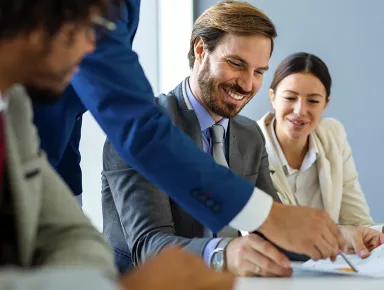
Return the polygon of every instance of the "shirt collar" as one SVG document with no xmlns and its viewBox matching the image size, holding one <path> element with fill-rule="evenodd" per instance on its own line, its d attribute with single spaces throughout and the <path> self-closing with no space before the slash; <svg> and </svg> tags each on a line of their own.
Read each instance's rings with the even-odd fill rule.
<svg viewBox="0 0 384 290">
<path fill-rule="evenodd" d="M 8 106 L 8 100 L 7 96 L 3 95 L 2 94 L 0 90 L 0 112 L 5 112 L 7 110 Z"/>
<path fill-rule="evenodd" d="M 301 166 L 300 170 L 294 169 L 290 167 L 287 161 L 280 145 L 277 138 L 275 131 L 275 124 L 276 120 L 274 117 L 268 128 L 269 133 L 272 138 L 273 144 L 276 150 L 281 163 L 283 166 L 286 175 L 290 175 L 295 173 L 299 171 L 304 171 L 311 167 L 316 161 L 318 156 L 318 149 L 312 132 L 309 137 L 309 148 Z"/>
<path fill-rule="evenodd" d="M 203 106 L 195 97 L 192 92 L 189 83 L 189 78 L 187 81 L 186 89 L 186 93 L 190 103 L 198 119 L 200 126 L 202 132 L 206 130 L 215 124 L 216 124 L 213 118 Z M 225 133 L 225 137 L 227 132 L 229 120 L 228 118 L 224 118 L 217 123 L 224 127 Z"/>
</svg>

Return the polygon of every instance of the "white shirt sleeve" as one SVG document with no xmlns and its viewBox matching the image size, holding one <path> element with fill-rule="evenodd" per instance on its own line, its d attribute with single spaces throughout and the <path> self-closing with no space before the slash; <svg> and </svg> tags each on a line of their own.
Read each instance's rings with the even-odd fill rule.
<svg viewBox="0 0 384 290">
<path fill-rule="evenodd" d="M 251 232 L 257 230 L 265 221 L 269 215 L 272 207 L 273 201 L 272 197 L 267 194 L 263 191 L 257 188 L 255 188 L 250 198 L 247 203 L 244 207 L 235 217 L 229 224 L 232 227 L 238 230 Z"/>
</svg>

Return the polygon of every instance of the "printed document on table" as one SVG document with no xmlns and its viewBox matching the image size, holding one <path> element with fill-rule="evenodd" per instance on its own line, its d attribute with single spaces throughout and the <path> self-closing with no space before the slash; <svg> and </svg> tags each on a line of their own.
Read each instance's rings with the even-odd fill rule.
<svg viewBox="0 0 384 290">
<path fill-rule="evenodd" d="M 357 254 L 351 255 L 346 255 L 350 262 L 357 268 L 358 272 L 354 272 L 350 267 L 339 254 L 335 262 L 333 262 L 329 259 L 316 261 L 310 260 L 302 264 L 298 263 L 292 262 L 292 268 L 296 270 L 305 271 L 311 271 L 337 274 L 357 276 L 376 277 L 380 277 L 384 278 L 384 245 L 381 245 L 372 251 L 370 256 L 365 259 L 361 259 Z"/>
</svg>

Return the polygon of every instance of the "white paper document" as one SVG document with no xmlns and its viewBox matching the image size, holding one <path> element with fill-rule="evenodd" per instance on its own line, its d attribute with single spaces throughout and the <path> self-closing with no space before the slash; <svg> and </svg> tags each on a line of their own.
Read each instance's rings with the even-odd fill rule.
<svg viewBox="0 0 384 290">
<path fill-rule="evenodd" d="M 292 267 L 296 270 L 307 271 L 312 271 L 330 273 L 340 274 L 345 275 L 362 276 L 373 277 L 384 277 L 384 244 L 373 250 L 368 258 L 362 259 L 357 255 L 346 255 L 350 262 L 357 268 L 358 272 L 354 272 L 341 256 L 337 256 L 336 262 L 333 262 L 329 259 L 316 261 L 310 260 L 302 264 L 298 263 L 292 263 Z"/>
</svg>

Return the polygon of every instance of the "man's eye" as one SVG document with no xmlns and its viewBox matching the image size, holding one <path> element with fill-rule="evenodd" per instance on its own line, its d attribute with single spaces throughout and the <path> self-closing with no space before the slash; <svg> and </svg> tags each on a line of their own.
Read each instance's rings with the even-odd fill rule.
<svg viewBox="0 0 384 290">
<path fill-rule="evenodd" d="M 233 61 L 229 60 L 228 62 L 232 67 L 236 68 L 240 68 L 241 66 L 242 65 Z"/>
</svg>

